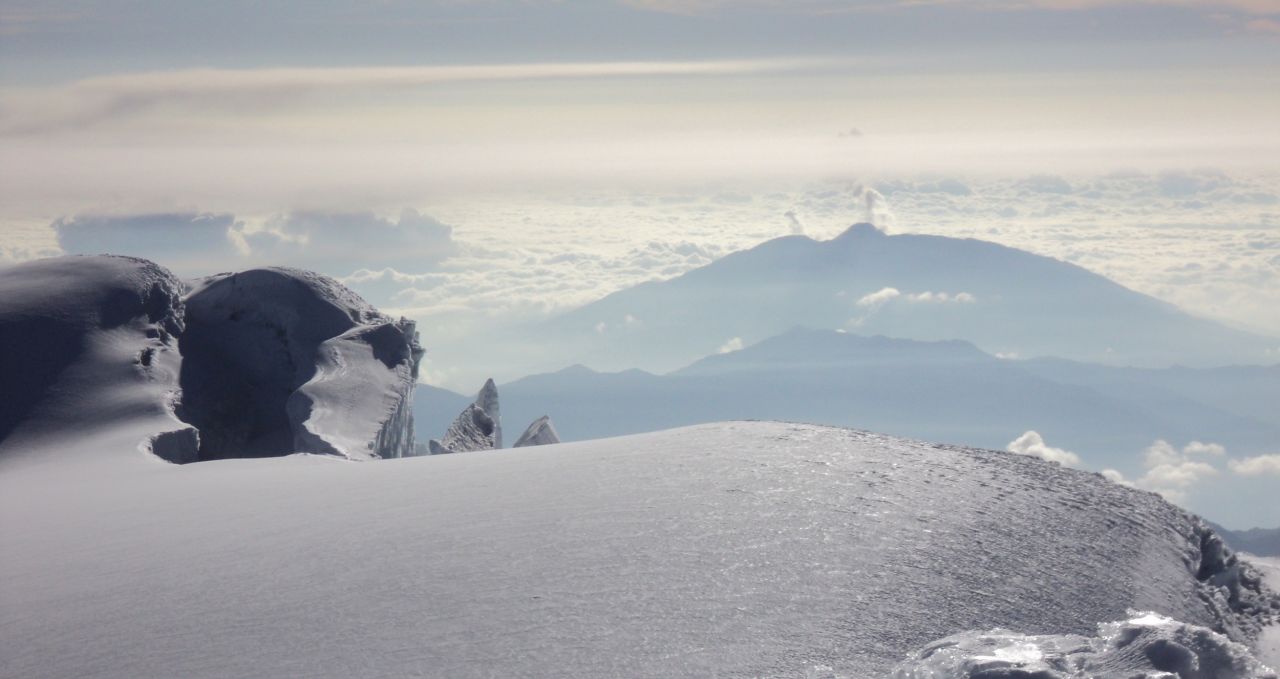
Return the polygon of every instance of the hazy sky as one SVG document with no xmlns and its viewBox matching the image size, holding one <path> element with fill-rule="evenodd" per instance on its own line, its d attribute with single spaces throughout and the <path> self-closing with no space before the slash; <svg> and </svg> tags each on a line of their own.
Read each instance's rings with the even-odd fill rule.
<svg viewBox="0 0 1280 679">
<path fill-rule="evenodd" d="M 723 254 L 799 228 L 825 237 L 864 217 L 864 188 L 880 190 L 896 230 L 976 235 L 1077 262 L 1206 315 L 1280 334 L 1280 265 L 1276 253 L 1280 181 L 1280 0 L 1163 1 L 1061 0 L 562 0 L 95 2 L 0 0 L 0 262 L 58 252 L 55 220 L 115 232 L 122 249 L 161 250 L 174 267 L 195 274 L 284 257 L 344 276 L 380 263 L 373 243 L 416 243 L 368 293 L 386 306 L 420 317 L 471 310 L 484 315 L 546 313 L 645 279 L 672 275 Z M 174 229 L 217 229 L 215 250 L 143 242 L 157 215 L 176 215 Z M 368 240 L 368 229 L 415 233 Z M 405 207 L 421 212 L 422 220 L 399 221 Z M 266 235 L 222 239 L 228 229 Z"/>
<path fill-rule="evenodd" d="M 1280 0 L 1114 2 L 1106 0 L 849 1 L 821 0 L 310 2 L 5 2 L 0 5 L 0 153 L 0 197 L 10 218 L 42 219 L 83 210 L 134 211 L 176 206 L 258 213 L 297 208 L 377 208 L 420 203 L 444 193 L 600 184 L 613 187 L 731 179 L 750 181 L 929 171 L 1004 172 L 1212 167 L 1250 171 L 1274 166 L 1280 133 Z"/>
</svg>

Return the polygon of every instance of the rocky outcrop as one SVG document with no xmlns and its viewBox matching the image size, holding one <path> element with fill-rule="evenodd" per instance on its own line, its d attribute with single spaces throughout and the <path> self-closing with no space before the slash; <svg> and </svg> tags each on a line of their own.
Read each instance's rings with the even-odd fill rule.
<svg viewBox="0 0 1280 679">
<path fill-rule="evenodd" d="M 496 449 L 501 447 L 500 411 L 497 388 L 493 380 L 489 378 L 480 391 L 474 403 L 468 405 L 449 427 L 442 439 L 429 441 L 428 452 L 433 455 Z"/>
<path fill-rule="evenodd" d="M 560 438 L 549 417 L 545 415 L 532 422 L 529 426 L 512 447 L 524 447 L 560 443 Z"/>
</svg>

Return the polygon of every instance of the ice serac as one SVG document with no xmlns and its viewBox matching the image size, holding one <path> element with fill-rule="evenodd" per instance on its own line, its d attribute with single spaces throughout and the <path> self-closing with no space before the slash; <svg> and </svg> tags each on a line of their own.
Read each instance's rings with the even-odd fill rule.
<svg viewBox="0 0 1280 679">
<path fill-rule="evenodd" d="M 492 420 L 494 424 L 493 436 L 494 442 L 493 448 L 503 448 L 500 408 L 496 385 L 493 379 L 488 378 L 477 396 L 475 404 L 485 412 Z"/>
<path fill-rule="evenodd" d="M 413 322 L 386 317 L 346 287 L 323 275 L 290 268 L 266 268 L 214 276 L 198 282 L 186 299 L 187 327 L 181 339 L 183 396 L 178 414 L 200 432 L 198 460 L 275 456 L 298 452 L 322 453 L 355 459 L 396 458 L 414 454 L 411 400 L 422 351 Z"/>
<path fill-rule="evenodd" d="M 493 380 L 488 379 L 478 394 L 476 400 L 465 408 L 449 427 L 442 439 L 429 441 L 428 452 L 432 455 L 495 449 L 501 447 L 500 413 L 497 388 Z"/>
<path fill-rule="evenodd" d="M 450 427 L 442 440 L 432 439 L 429 443 L 429 452 L 433 455 L 495 449 L 494 435 L 496 428 L 494 421 L 479 405 L 472 403 L 462 412 Z"/>
<path fill-rule="evenodd" d="M 155 438 L 163 448 L 180 455 L 189 435 L 158 438 L 187 428 L 172 415 L 171 403 L 178 386 L 177 335 L 183 331 L 182 283 L 167 269 L 143 259 L 113 256 L 75 256 L 46 259 L 20 264 L 0 271 L 0 457 L 19 452 L 32 452 L 38 441 L 74 432 L 77 439 L 100 434 L 107 430 L 126 431 L 147 448 Z M 49 452 L 60 458 L 72 452 L 74 445 L 51 446 Z"/>
<path fill-rule="evenodd" d="M 550 420 L 549 416 L 544 415 L 532 422 L 512 447 L 521 447 L 554 444 L 560 442 L 559 436 Z"/>
</svg>

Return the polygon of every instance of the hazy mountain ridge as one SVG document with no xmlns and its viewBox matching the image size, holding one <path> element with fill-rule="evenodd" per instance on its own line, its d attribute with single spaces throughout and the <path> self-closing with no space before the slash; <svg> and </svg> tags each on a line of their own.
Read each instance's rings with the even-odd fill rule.
<svg viewBox="0 0 1280 679">
<path fill-rule="evenodd" d="M 1075 265 L 986 241 L 917 234 L 887 235 L 869 224 L 857 224 L 832 240 L 820 241 L 804 236 L 784 236 L 729 255 L 672 279 L 636 285 L 553 319 L 521 335 L 549 356 L 563 356 L 560 363 L 582 362 L 608 370 L 636 367 L 660 371 L 674 370 L 735 338 L 748 345 L 800 325 L 923 340 L 968 340 L 990 353 L 1061 357 L 1118 364 L 1165 366 L 1176 363 L 1210 365 L 1262 360 L 1280 341 L 1229 328 L 1216 322 L 1192 316 L 1167 303 L 1129 289 Z"/>
<path fill-rule="evenodd" d="M 540 409 L 552 415 L 562 435 L 570 440 L 625 434 L 724 419 L 782 419 L 858 427 L 920 438 L 999 448 L 1029 428 L 1102 464 L 1119 465 L 1157 437 L 1184 440 L 1206 438 L 1223 443 L 1239 453 L 1266 452 L 1280 434 L 1280 425 L 1226 409 L 1230 403 L 1196 401 L 1182 393 L 1151 386 L 1138 398 L 1107 389 L 1109 382 L 1085 379 L 1092 373 L 1082 369 L 1070 383 L 1044 377 L 1033 362 L 1000 360 L 960 341 L 926 342 L 816 330 L 795 329 L 741 350 L 709 356 L 663 376 L 636 370 L 602 374 L 579 365 L 552 373 L 529 376 L 501 386 L 505 404 L 515 421 L 524 421 Z M 438 429 L 466 399 L 446 391 L 423 387 L 416 410 L 420 427 Z M 1203 372 L 1204 383 L 1226 373 Z M 1245 367 L 1228 375 L 1248 375 Z M 1111 369 L 1097 367 L 1104 376 Z"/>
</svg>

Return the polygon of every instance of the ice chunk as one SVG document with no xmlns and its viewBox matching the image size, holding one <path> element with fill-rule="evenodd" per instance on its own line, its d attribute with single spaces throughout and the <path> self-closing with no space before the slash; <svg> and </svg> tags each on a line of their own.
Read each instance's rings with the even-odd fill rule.
<svg viewBox="0 0 1280 679">
<path fill-rule="evenodd" d="M 561 442 L 559 437 L 549 417 L 545 415 L 532 422 L 512 447 L 520 447 L 553 444 Z"/>
<path fill-rule="evenodd" d="M 428 451 L 431 455 L 494 449 L 501 448 L 500 411 L 497 388 L 491 377 L 485 382 L 474 403 L 470 404 L 452 423 L 441 440 L 431 439 L 428 446 Z"/>
<path fill-rule="evenodd" d="M 1096 637 L 1073 635 L 1026 635 L 1004 630 L 960 633 L 926 646 L 894 671 L 893 679 L 974 679 L 1000 677 L 1020 677 L 1031 679 L 1276 679 L 1276 673 L 1253 657 L 1247 647 L 1209 629 L 1180 622 L 1156 613 L 1130 611 L 1129 620 L 1099 624 Z"/>
<path fill-rule="evenodd" d="M 433 440 L 429 442 L 431 454 L 441 454 L 495 449 L 496 423 L 478 404 L 470 404 L 458 417 L 450 427 L 441 441 Z"/>
<path fill-rule="evenodd" d="M 493 436 L 494 448 L 502 448 L 503 444 L 499 401 L 497 389 L 493 379 L 488 378 L 477 396 L 475 404 L 487 414 L 493 422 L 494 431 Z"/>
</svg>

